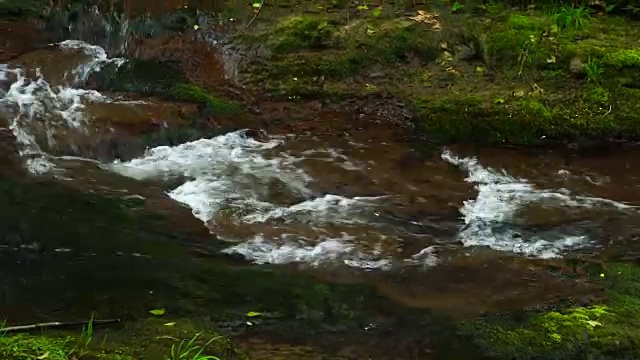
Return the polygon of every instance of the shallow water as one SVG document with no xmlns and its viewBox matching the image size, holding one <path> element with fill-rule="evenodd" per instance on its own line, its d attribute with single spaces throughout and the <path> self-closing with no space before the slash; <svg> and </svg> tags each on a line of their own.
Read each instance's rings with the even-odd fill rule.
<svg viewBox="0 0 640 360">
<path fill-rule="evenodd" d="M 110 314 L 125 311 L 127 297 L 172 278 L 175 264 L 193 258 L 185 249 L 212 257 L 212 263 L 238 265 L 238 256 L 248 261 L 239 266 L 272 271 L 303 271 L 331 283 L 369 283 L 380 295 L 406 307 L 427 308 L 458 315 L 523 308 L 557 301 L 563 297 L 589 294 L 589 288 L 539 270 L 551 261 L 568 257 L 597 258 L 637 254 L 640 195 L 634 165 L 640 150 L 587 155 L 546 151 L 452 147 L 424 154 L 413 150 L 408 140 L 392 135 L 393 131 L 295 131 L 271 126 L 264 131 L 239 130 L 174 146 L 153 147 L 132 159 L 105 160 L 88 152 L 81 157 L 64 157 L 61 146 L 78 146 L 78 139 L 91 139 L 96 133 L 113 131 L 98 119 L 127 117 L 127 122 L 148 123 L 173 104 L 135 101 L 80 88 L 89 73 L 110 62 L 123 63 L 125 59 L 111 59 L 100 49 L 81 42 L 65 42 L 58 48 L 31 54 L 24 63 L 0 65 L 0 78 L 13 81 L 0 98 L 0 114 L 16 137 L 25 167 L 31 172 L 28 182 L 48 181 L 75 193 L 98 195 L 137 204 L 124 208 L 118 216 L 150 212 L 163 215 L 164 219 L 130 224 L 112 235 L 123 240 L 105 244 L 94 207 L 88 206 L 85 223 L 54 236 L 36 230 L 37 236 L 25 236 L 38 222 L 53 227 L 56 220 L 7 215 L 3 217 L 8 234 L 0 245 L 0 256 L 12 265 L 3 272 L 5 290 L 4 313 L 14 314 L 18 303 L 29 314 L 42 306 L 43 279 L 54 289 L 47 311 L 60 302 L 73 307 L 81 302 L 110 304 Z M 78 203 L 61 201 L 40 206 L 76 215 Z M 69 291 L 89 286 L 90 301 L 80 295 L 58 293 L 65 280 L 73 284 Z M 106 275 L 87 280 L 78 275 L 66 280 L 65 270 Z M 127 243 L 129 231 L 137 231 L 150 241 L 145 243 Z M 163 301 L 180 301 L 180 292 L 168 286 Z M 46 65 L 66 58 L 76 59 L 61 68 Z M 155 300 L 145 298 L 139 307 L 152 306 Z M 309 123 L 329 123 L 329 119 L 313 118 Z M 172 259 L 168 252 L 184 252 Z"/>
</svg>

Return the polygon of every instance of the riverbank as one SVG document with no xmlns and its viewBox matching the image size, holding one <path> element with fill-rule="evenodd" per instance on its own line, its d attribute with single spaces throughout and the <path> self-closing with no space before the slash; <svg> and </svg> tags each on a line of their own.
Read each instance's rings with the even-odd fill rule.
<svg viewBox="0 0 640 360">
<path fill-rule="evenodd" d="M 238 39 L 251 49 L 250 53 L 269 54 L 259 59 L 249 58 L 243 72 L 245 83 L 275 99 L 322 100 L 328 102 L 367 97 L 377 98 L 383 104 L 390 96 L 411 109 L 418 131 L 426 141 L 532 145 L 554 142 L 578 142 L 590 140 L 635 141 L 640 134 L 637 104 L 639 93 L 636 88 L 637 42 L 640 36 L 633 20 L 604 13 L 603 9 L 561 7 L 550 9 L 509 10 L 500 5 L 485 5 L 469 8 L 460 5 L 456 8 L 434 5 L 415 12 L 391 12 L 393 4 L 340 9 L 321 8 L 298 15 L 271 18 L 267 15 Z"/>
<path fill-rule="evenodd" d="M 520 145 L 545 145 L 563 143 L 634 142 L 640 135 L 636 70 L 639 65 L 636 44 L 640 37 L 635 20 L 619 15 L 615 4 L 606 8 L 594 7 L 529 6 L 526 11 L 508 8 L 502 4 L 410 5 L 395 1 L 364 5 L 318 1 L 302 5 L 267 1 L 252 22 L 248 7 L 230 12 L 239 16 L 234 22 L 218 25 L 207 13 L 207 9 L 187 6 L 150 20 L 135 20 L 131 41 L 121 51 L 139 60 L 113 74 L 108 71 L 89 82 L 98 90 L 146 93 L 166 98 L 209 104 L 212 115 L 238 117 L 241 108 L 260 112 L 266 123 L 281 120 L 270 103 L 290 108 L 291 124 L 321 110 L 358 112 L 381 121 L 412 128 L 412 133 L 426 143 L 469 143 Z M 224 28 L 227 35 L 209 35 Z M 217 50 L 210 49 L 212 40 L 219 42 Z M 86 25 L 91 34 L 100 32 Z"/>
</svg>

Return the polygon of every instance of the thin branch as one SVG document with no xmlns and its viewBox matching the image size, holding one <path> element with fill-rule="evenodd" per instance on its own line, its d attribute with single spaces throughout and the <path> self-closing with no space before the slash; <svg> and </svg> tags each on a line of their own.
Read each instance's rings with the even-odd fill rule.
<svg viewBox="0 0 640 360">
<path fill-rule="evenodd" d="M 120 322 L 120 319 L 108 319 L 106 320 L 99 320 L 76 322 L 57 322 L 41 323 L 26 325 L 7 327 L 0 328 L 0 334 L 10 332 L 14 332 L 27 331 L 37 329 L 51 328 L 62 327 L 69 327 L 74 326 L 87 325 L 91 323 L 95 325 L 107 324 Z"/>
<path fill-rule="evenodd" d="M 248 29 L 259 15 L 261 11 L 264 6 L 266 0 L 262 0 L 260 6 L 256 12 L 255 13 L 253 17 L 247 24 L 244 29 Z"/>
</svg>

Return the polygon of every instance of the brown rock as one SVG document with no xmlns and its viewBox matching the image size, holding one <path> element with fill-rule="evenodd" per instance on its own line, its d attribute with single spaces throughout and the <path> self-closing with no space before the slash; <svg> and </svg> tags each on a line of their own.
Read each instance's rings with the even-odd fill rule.
<svg viewBox="0 0 640 360">
<path fill-rule="evenodd" d="M 39 29 L 37 23 L 31 20 L 25 21 L 4 21 L 0 20 L 0 62 L 10 59 L 49 43 L 51 41 Z"/>
</svg>

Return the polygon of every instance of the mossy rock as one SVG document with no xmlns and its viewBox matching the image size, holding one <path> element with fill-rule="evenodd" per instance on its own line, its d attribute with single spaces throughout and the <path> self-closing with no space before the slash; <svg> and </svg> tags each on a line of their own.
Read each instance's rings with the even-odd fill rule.
<svg viewBox="0 0 640 360">
<path fill-rule="evenodd" d="M 179 65 L 175 63 L 167 61 L 143 60 L 130 60 L 121 65 L 111 64 L 107 66 L 99 72 L 93 74 L 89 81 L 94 83 L 99 91 L 128 92 L 149 95 L 165 94 L 170 93 L 174 86 L 179 83 L 186 83 L 187 79 L 183 72 L 179 69 Z"/>
<path fill-rule="evenodd" d="M 445 142 L 473 142 L 489 144 L 543 144 L 552 141 L 572 141 L 626 139 L 640 135 L 640 122 L 636 111 L 637 105 L 621 103 L 615 112 L 605 107 L 604 102 L 610 101 L 610 96 L 607 90 L 601 89 L 596 91 L 549 100 L 528 97 L 518 98 L 490 98 L 475 96 L 452 96 L 422 100 L 416 104 L 420 113 L 418 127 L 422 133 L 434 140 Z"/>
<path fill-rule="evenodd" d="M 507 22 L 490 24 L 483 31 L 486 35 L 484 41 L 486 49 L 487 59 L 492 66 L 520 74 L 525 70 L 536 68 L 548 68 L 553 67 L 558 56 L 558 39 L 551 34 L 552 20 L 547 17 L 538 17 L 513 14 L 508 17 Z"/>
<path fill-rule="evenodd" d="M 506 319 L 481 320 L 465 323 L 461 328 L 463 333 L 471 337 L 491 358 L 502 359 L 527 360 L 531 359 L 560 360 L 584 359 L 605 360 L 637 359 L 640 355 L 640 334 L 637 330 L 640 325 L 640 270 L 635 264 L 622 263 L 612 263 L 604 266 L 594 278 L 605 290 L 608 298 L 604 303 L 587 307 L 581 307 L 528 315 Z"/>
<path fill-rule="evenodd" d="M 425 25 L 405 19 L 380 19 L 358 20 L 347 26 L 337 25 L 335 21 L 316 16 L 298 16 L 284 19 L 275 29 L 259 32 L 253 35 L 243 34 L 240 41 L 249 46 L 266 47 L 271 50 L 265 61 L 248 63 L 241 71 L 248 83 L 266 90 L 268 94 L 276 98 L 338 100 L 349 94 L 360 94 L 361 85 L 349 80 L 361 75 L 367 76 L 387 67 L 401 65 L 410 67 L 433 64 L 442 54 L 442 43 L 448 43 L 452 52 L 462 47 L 467 54 L 465 59 L 471 61 L 482 57 L 482 45 L 479 38 L 466 29 L 458 30 L 436 31 Z M 332 86 L 332 83 L 342 83 L 342 86 Z M 318 28 L 322 29 L 320 36 Z"/>
<path fill-rule="evenodd" d="M 171 91 L 171 97 L 181 101 L 201 103 L 208 107 L 214 116 L 229 116 L 241 112 L 241 108 L 239 104 L 230 100 L 226 100 L 213 96 L 201 87 L 193 84 L 179 83 L 172 86 Z"/>
<path fill-rule="evenodd" d="M 101 91 L 126 92 L 158 97 L 170 101 L 183 101 L 203 104 L 210 109 L 211 115 L 224 116 L 234 115 L 241 111 L 240 105 L 233 101 L 213 96 L 200 86 L 190 83 L 177 64 L 167 61 L 141 60 L 131 60 L 119 66 L 114 64 L 108 66 L 103 70 L 92 75 L 89 82 L 94 84 Z"/>
<path fill-rule="evenodd" d="M 286 53 L 309 49 L 324 49 L 330 47 L 337 32 L 337 23 L 326 17 L 308 16 L 291 16 L 280 21 L 270 33 L 268 39 L 268 47 L 275 53 Z"/>
</svg>

